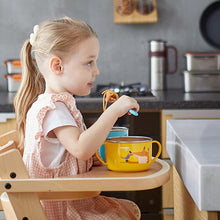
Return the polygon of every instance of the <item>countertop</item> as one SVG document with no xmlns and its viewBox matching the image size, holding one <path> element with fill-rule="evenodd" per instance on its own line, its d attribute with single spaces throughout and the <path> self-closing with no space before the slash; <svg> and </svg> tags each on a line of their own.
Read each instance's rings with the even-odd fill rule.
<svg viewBox="0 0 220 220">
<path fill-rule="evenodd" d="M 200 210 L 213 211 L 220 211 L 220 137 L 219 133 L 220 129 L 220 120 L 169 120 L 167 123 L 167 151 L 176 169 L 184 183 L 188 191 Z"/>
<path fill-rule="evenodd" d="M 140 111 L 145 110 L 150 110 L 173 109 L 220 109 L 220 93 L 186 93 L 181 89 L 172 89 L 174 90 L 161 91 L 153 92 L 154 97 L 135 97 L 140 105 Z M 102 98 L 92 98 L 88 97 L 80 98 L 76 98 L 77 102 L 77 107 L 82 111 L 102 111 Z M 0 94 L 0 112 L 13 112 L 13 100 L 16 93 L 9 93 L 3 90 Z"/>
</svg>

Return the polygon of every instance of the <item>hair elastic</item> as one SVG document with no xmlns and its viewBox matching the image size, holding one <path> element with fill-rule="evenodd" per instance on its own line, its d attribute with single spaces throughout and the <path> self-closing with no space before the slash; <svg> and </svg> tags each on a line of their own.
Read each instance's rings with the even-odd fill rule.
<svg viewBox="0 0 220 220">
<path fill-rule="evenodd" d="M 35 25 L 33 29 L 33 33 L 30 34 L 30 43 L 33 47 L 34 46 L 36 39 L 37 35 L 39 32 L 39 25 Z"/>
</svg>

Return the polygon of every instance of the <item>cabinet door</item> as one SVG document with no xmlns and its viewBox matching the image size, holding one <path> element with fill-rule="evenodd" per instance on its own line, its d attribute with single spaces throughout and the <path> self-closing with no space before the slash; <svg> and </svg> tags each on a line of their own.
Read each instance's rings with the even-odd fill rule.
<svg viewBox="0 0 220 220">
<path fill-rule="evenodd" d="M 162 114 L 161 117 L 161 141 L 162 149 L 161 158 L 165 159 L 170 157 L 169 156 L 167 153 L 166 148 L 166 124 L 167 120 L 169 120 L 173 119 L 173 115 L 169 114 L 168 115 Z"/>
<path fill-rule="evenodd" d="M 0 135 L 9 131 L 17 129 L 16 128 L 16 123 L 15 114 L 13 113 L 0 113 Z"/>
<path fill-rule="evenodd" d="M 162 186 L 162 201 L 163 215 L 163 219 L 166 220 L 172 220 L 174 219 L 174 215 L 172 214 L 168 214 L 170 215 L 165 214 L 166 209 L 173 209 L 174 205 L 173 184 L 173 177 L 172 173 L 173 167 L 171 164 L 171 171 L 170 180 L 169 182 Z M 173 115 L 171 114 L 166 114 L 168 115 L 162 114 L 161 117 L 161 138 L 162 150 L 161 157 L 164 159 L 168 159 L 169 157 L 166 150 L 166 124 L 167 120 L 169 120 L 173 119 Z"/>
</svg>

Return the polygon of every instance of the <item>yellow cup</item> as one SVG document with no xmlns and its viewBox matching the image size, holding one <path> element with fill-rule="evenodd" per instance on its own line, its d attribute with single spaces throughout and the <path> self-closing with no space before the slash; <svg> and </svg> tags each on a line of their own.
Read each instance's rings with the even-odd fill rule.
<svg viewBox="0 0 220 220">
<path fill-rule="evenodd" d="M 115 171 L 143 171 L 149 169 L 151 164 L 156 161 L 156 159 L 160 156 L 162 147 L 159 142 L 149 137 L 139 136 L 124 136 L 122 137 L 116 137 L 108 138 L 104 144 L 105 146 L 105 153 L 106 161 L 105 163 L 96 151 L 96 154 L 98 158 L 103 164 L 107 166 L 108 169 Z M 158 152 L 156 156 L 152 159 L 152 144 L 155 143 L 158 145 Z"/>
</svg>

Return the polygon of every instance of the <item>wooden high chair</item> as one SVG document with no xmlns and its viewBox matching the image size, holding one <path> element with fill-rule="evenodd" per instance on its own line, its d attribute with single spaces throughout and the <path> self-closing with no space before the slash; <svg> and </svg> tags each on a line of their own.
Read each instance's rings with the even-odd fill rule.
<svg viewBox="0 0 220 220">
<path fill-rule="evenodd" d="M 141 172 L 116 172 L 110 171 L 104 166 L 95 167 L 89 172 L 69 177 L 56 178 L 52 179 L 30 179 L 21 155 L 17 147 L 18 140 L 16 131 L 12 131 L 1 136 L 0 137 L 0 185 L 1 201 L 4 212 L 7 219 L 12 220 L 16 219 L 23 220 L 45 220 L 47 219 L 39 200 L 70 200 L 83 199 L 99 195 L 101 191 L 129 191 L 144 190 L 156 188 L 166 183 L 169 179 L 169 164 L 159 159 L 154 163 L 152 164 L 149 170 Z"/>
</svg>

